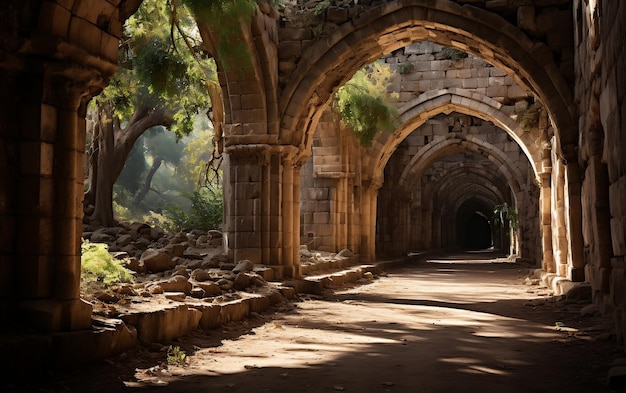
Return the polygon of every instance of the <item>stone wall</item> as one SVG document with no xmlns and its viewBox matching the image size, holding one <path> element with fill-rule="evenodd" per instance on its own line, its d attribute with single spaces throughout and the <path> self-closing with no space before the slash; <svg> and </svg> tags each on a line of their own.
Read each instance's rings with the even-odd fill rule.
<svg viewBox="0 0 626 393">
<path fill-rule="evenodd" d="M 626 5 L 622 2 L 605 1 L 591 2 L 576 0 L 574 4 L 576 52 L 576 95 L 579 112 L 580 141 L 579 148 L 579 160 L 581 164 L 584 254 L 587 280 L 591 283 L 595 302 L 601 306 L 604 314 L 614 320 L 619 340 L 623 342 L 626 337 L 626 163 L 626 53 L 624 48 Z"/>
</svg>

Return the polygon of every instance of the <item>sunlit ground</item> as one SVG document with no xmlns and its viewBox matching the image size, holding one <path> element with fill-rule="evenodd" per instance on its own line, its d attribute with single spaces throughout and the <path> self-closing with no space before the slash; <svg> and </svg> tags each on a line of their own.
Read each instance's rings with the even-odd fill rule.
<svg viewBox="0 0 626 393">
<path fill-rule="evenodd" d="M 137 388 L 159 385 L 172 391 L 184 391 L 191 386 L 226 388 L 230 391 L 351 391 L 436 392 L 553 391 L 558 385 L 570 392 L 585 391 L 602 392 L 605 385 L 595 376 L 590 376 L 583 340 L 577 337 L 578 329 L 561 321 L 562 317 L 543 312 L 535 305 L 549 302 L 546 289 L 524 285 L 524 278 L 528 271 L 516 265 L 498 260 L 457 261 L 449 259 L 438 259 L 393 272 L 371 283 L 336 292 L 328 299 L 310 299 L 296 303 L 296 309 L 259 318 L 240 338 L 223 340 L 219 346 L 202 347 L 201 342 L 190 352 L 185 365 L 138 370 L 133 380 L 126 381 L 126 387 Z"/>
</svg>

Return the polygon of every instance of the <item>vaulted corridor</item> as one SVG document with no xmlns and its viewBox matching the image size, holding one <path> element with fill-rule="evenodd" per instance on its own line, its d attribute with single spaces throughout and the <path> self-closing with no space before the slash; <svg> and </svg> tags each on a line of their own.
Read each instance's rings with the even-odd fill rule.
<svg viewBox="0 0 626 393">
<path fill-rule="evenodd" d="M 202 8 L 203 1 L 189 1 L 200 37 L 197 46 L 216 62 L 219 94 L 213 106 L 217 142 L 224 157 L 224 211 L 222 224 L 224 259 L 231 264 L 248 261 L 275 282 L 302 280 L 301 245 L 333 254 L 347 250 L 361 263 L 454 247 L 480 248 L 489 245 L 543 271 L 562 286 L 588 284 L 594 304 L 613 328 L 617 345 L 626 342 L 626 73 L 626 2 L 606 0 L 491 0 L 291 1 L 243 0 L 253 11 L 249 18 L 238 19 L 228 41 L 222 35 L 222 19 Z M 84 193 L 87 104 L 107 87 L 120 66 L 119 50 L 127 19 L 139 9 L 143 0 L 6 0 L 0 17 L 0 234 L 0 315 L 8 343 L 18 334 L 35 332 L 36 352 L 42 359 L 82 361 L 109 356 L 121 350 L 110 342 L 99 346 L 94 331 L 93 304 L 80 297 L 81 247 L 85 218 Z M 368 147 L 332 112 L 334 95 L 359 70 L 373 62 L 384 63 L 392 72 L 389 90 L 395 93 L 396 126 L 392 131 L 377 132 Z M 228 42 L 240 45 L 251 60 L 229 68 Z M 137 332 L 116 318 L 132 345 L 137 345 Z M 83 351 L 68 351 L 67 343 L 80 340 Z M 518 321 L 534 333 L 546 328 Z M 200 310 L 183 305 L 188 315 Z M 461 328 L 460 335 L 474 334 Z"/>
</svg>

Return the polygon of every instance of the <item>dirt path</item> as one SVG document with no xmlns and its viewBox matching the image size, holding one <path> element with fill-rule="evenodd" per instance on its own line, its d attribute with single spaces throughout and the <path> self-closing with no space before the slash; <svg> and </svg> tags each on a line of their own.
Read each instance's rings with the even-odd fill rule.
<svg viewBox="0 0 626 393">
<path fill-rule="evenodd" d="M 34 392 L 334 392 L 508 392 L 559 392 L 578 393 L 610 392 L 605 381 L 612 359 L 625 355 L 611 340 L 599 317 L 580 314 L 583 304 L 568 303 L 549 297 L 545 289 L 524 283 L 529 271 L 515 264 L 485 260 L 462 261 L 450 258 L 426 262 L 393 270 L 370 283 L 344 289 L 322 297 L 311 297 L 283 305 L 270 313 L 254 316 L 247 321 L 205 333 L 199 332 L 171 344 L 180 347 L 187 355 L 185 366 L 165 363 L 167 347 L 147 349 L 78 371 L 73 375 L 51 375 L 48 381 L 29 388 Z M 14 386 L 12 391 L 23 391 Z"/>
</svg>

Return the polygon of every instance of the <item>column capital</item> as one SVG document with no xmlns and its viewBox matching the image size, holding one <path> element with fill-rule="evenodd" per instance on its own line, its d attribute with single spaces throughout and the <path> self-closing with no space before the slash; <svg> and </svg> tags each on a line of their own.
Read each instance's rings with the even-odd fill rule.
<svg viewBox="0 0 626 393">
<path fill-rule="evenodd" d="M 43 103 L 50 104 L 60 108 L 76 111 L 82 102 L 100 93 L 108 84 L 108 80 L 98 69 L 65 62 L 49 62 L 44 65 L 44 87 L 42 99 Z"/>
</svg>

